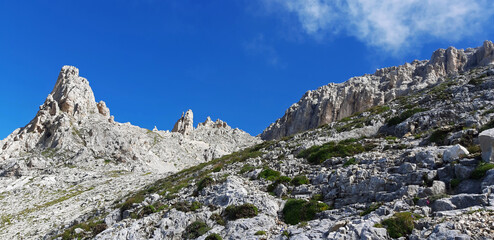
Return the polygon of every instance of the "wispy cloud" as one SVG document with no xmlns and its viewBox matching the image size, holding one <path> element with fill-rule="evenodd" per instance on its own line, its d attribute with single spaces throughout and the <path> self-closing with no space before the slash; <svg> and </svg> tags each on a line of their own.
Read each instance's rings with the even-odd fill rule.
<svg viewBox="0 0 494 240">
<path fill-rule="evenodd" d="M 254 38 L 250 41 L 244 43 L 244 48 L 247 53 L 247 54 L 259 56 L 263 57 L 268 64 L 275 66 L 282 66 L 277 53 L 274 47 L 266 42 L 264 35 L 260 34 Z"/>
<path fill-rule="evenodd" d="M 333 34 L 341 30 L 348 35 L 353 36 L 365 43 L 372 46 L 376 46 L 392 52 L 398 51 L 412 42 L 428 39 L 445 39 L 458 40 L 481 32 L 483 27 L 491 25 L 492 16 L 494 16 L 494 1 L 486 0 L 391 0 L 387 1 L 375 0 L 262 0 L 268 8 L 274 8 L 295 15 L 304 31 L 310 35 L 318 37 L 325 34 Z"/>
</svg>

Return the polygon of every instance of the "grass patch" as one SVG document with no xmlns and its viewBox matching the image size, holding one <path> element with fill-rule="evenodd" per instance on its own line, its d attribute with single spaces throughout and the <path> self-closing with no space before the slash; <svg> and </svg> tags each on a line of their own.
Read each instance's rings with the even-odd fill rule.
<svg viewBox="0 0 494 240">
<path fill-rule="evenodd" d="M 203 235 L 211 229 L 207 224 L 201 221 L 196 221 L 187 226 L 183 234 L 183 238 L 188 239 L 194 239 L 199 237 Z"/>
<path fill-rule="evenodd" d="M 372 150 L 375 146 L 369 144 L 365 145 L 358 143 L 356 139 L 349 139 L 338 142 L 329 142 L 322 145 L 317 146 L 313 146 L 301 152 L 296 156 L 299 158 L 306 158 L 310 164 L 319 164 L 330 158 L 335 157 L 343 157 L 352 156 L 359 153 Z"/>
<path fill-rule="evenodd" d="M 201 208 L 202 206 L 203 205 L 199 202 L 197 201 L 189 202 L 186 201 L 182 202 L 178 202 L 173 205 L 173 209 L 174 208 L 179 211 L 186 212 L 191 212 Z"/>
<path fill-rule="evenodd" d="M 422 112 L 427 111 L 427 109 L 419 108 L 412 108 L 414 109 L 410 109 L 403 112 L 399 115 L 389 119 L 387 122 L 388 126 L 392 126 L 397 125 L 401 123 L 415 114 L 418 113 Z"/>
<path fill-rule="evenodd" d="M 457 188 L 459 184 L 460 184 L 462 180 L 458 179 L 459 178 L 455 178 L 451 180 L 450 183 L 451 188 L 453 189 Z"/>
<path fill-rule="evenodd" d="M 414 226 L 414 221 L 423 217 L 417 214 L 413 214 L 409 212 L 400 212 L 395 214 L 390 218 L 385 220 L 380 224 L 386 228 L 388 233 L 391 238 L 397 238 L 404 237 L 412 233 Z"/>
<path fill-rule="evenodd" d="M 222 216 L 220 214 L 216 213 L 215 213 L 210 216 L 210 219 L 214 221 L 218 224 L 224 226 L 226 225 L 226 223 Z"/>
<path fill-rule="evenodd" d="M 312 200 L 308 201 L 301 199 L 288 199 L 284 206 L 283 211 L 284 222 L 293 225 L 295 225 L 303 221 L 309 221 L 315 219 L 316 213 L 330 209 L 328 205 L 324 203 Z"/>
<path fill-rule="evenodd" d="M 266 231 L 257 231 L 254 235 L 258 236 L 261 235 L 266 235 Z"/>
<path fill-rule="evenodd" d="M 446 139 L 451 131 L 452 130 L 446 129 L 439 129 L 432 132 L 432 134 L 430 136 L 429 141 L 433 143 L 435 143 L 440 146 L 445 144 Z"/>
<path fill-rule="evenodd" d="M 357 164 L 357 162 L 355 158 L 350 158 L 350 159 L 346 161 L 343 165 L 343 167 L 348 167 L 348 166 Z"/>
<path fill-rule="evenodd" d="M 482 126 L 479 130 L 479 132 L 485 131 L 485 130 L 489 129 L 494 128 L 494 120 L 492 120 Z"/>
<path fill-rule="evenodd" d="M 296 176 L 292 179 L 290 183 L 295 186 L 299 186 L 305 184 L 309 184 L 310 182 L 308 178 L 304 175 L 298 175 Z"/>
<path fill-rule="evenodd" d="M 384 204 L 382 203 L 374 203 L 370 205 L 367 209 L 360 213 L 360 216 L 364 216 L 367 215 L 376 210 Z"/>
<path fill-rule="evenodd" d="M 253 165 L 249 164 L 245 164 L 238 173 L 241 174 L 245 174 L 243 173 L 249 172 L 255 169 L 255 167 Z"/>
<path fill-rule="evenodd" d="M 230 220 L 236 220 L 242 218 L 250 218 L 254 217 L 258 215 L 258 209 L 255 205 L 248 203 L 240 205 L 239 206 L 231 205 L 226 208 L 224 213 L 227 219 Z"/>
<path fill-rule="evenodd" d="M 85 223 L 81 223 L 73 226 L 66 230 L 61 234 L 56 237 L 61 237 L 62 240 L 81 239 L 92 238 L 103 231 L 107 228 L 107 225 L 102 221 L 92 221 Z M 78 228 L 80 228 L 84 230 L 85 231 L 77 234 L 74 230 Z"/>
<path fill-rule="evenodd" d="M 209 236 L 204 239 L 206 240 L 222 240 L 222 238 L 219 234 L 215 233 L 211 233 L 213 234 L 207 235 Z"/>
<path fill-rule="evenodd" d="M 280 177 L 281 173 L 270 168 L 265 168 L 264 170 L 259 173 L 259 178 L 262 178 L 270 181 L 274 181 Z"/>
<path fill-rule="evenodd" d="M 199 192 L 201 191 L 205 188 L 214 184 L 214 180 L 209 176 L 207 176 L 205 177 L 198 182 L 197 187 L 197 192 Z"/>
<path fill-rule="evenodd" d="M 482 179 L 485 175 L 488 170 L 493 169 L 494 169 L 494 164 L 492 163 L 488 163 L 481 161 L 476 168 L 472 173 L 470 177 L 470 178 L 475 179 Z"/>
</svg>

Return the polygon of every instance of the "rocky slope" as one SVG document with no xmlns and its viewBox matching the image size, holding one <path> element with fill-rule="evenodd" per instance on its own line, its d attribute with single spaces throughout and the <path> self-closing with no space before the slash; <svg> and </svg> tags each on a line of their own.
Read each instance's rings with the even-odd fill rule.
<svg viewBox="0 0 494 240">
<path fill-rule="evenodd" d="M 491 155 L 494 142 L 492 131 L 483 131 L 494 127 L 494 65 L 471 69 L 445 79 L 442 83 L 427 87 L 391 101 L 387 105 L 374 107 L 315 129 L 273 141 L 268 141 L 179 172 L 146 186 L 139 191 L 88 217 L 86 221 L 59 229 L 48 236 L 60 239 L 81 238 L 108 239 L 370 239 L 386 239 L 404 237 L 411 239 L 491 239 L 494 234 L 494 164 Z M 483 137 L 479 141 L 479 131 Z"/>
<path fill-rule="evenodd" d="M 287 109 L 283 117 L 272 124 L 260 135 L 262 139 L 267 140 L 277 139 L 333 122 L 365 110 L 373 106 L 386 104 L 397 97 L 406 95 L 444 81 L 450 76 L 462 73 L 476 67 L 488 65 L 494 63 L 494 44 L 489 41 L 485 41 L 482 47 L 464 50 L 451 47 L 445 50 L 439 49 L 433 53 L 430 61 L 415 61 L 396 67 L 381 68 L 374 73 L 352 78 L 341 84 L 330 83 L 315 90 L 306 92 L 300 100 Z"/>
<path fill-rule="evenodd" d="M 242 130 L 232 128 L 220 120 L 213 122 L 209 118 L 194 129 L 191 109 L 187 112 L 190 116 L 182 130 L 174 132 L 144 129 L 130 124 L 116 122 L 103 101 L 97 103 L 87 80 L 79 76 L 79 69 L 66 65 L 61 71 L 53 90 L 48 96 L 33 120 L 23 128 L 17 129 L 0 143 L 0 234 L 0 239 L 12 239 L 16 237 L 24 239 L 37 239 L 55 228 L 69 224 L 84 215 L 107 205 L 126 194 L 170 173 L 207 161 L 252 145 L 260 141 Z"/>
</svg>

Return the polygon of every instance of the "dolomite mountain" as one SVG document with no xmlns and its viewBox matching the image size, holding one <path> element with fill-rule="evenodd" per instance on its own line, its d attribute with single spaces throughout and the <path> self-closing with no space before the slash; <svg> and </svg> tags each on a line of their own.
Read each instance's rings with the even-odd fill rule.
<svg viewBox="0 0 494 240">
<path fill-rule="evenodd" d="M 343 83 L 337 84 L 331 83 L 315 90 L 306 92 L 300 100 L 287 109 L 283 117 L 272 124 L 260 135 L 262 139 L 267 140 L 277 139 L 333 122 L 378 105 L 383 105 L 398 97 L 408 94 L 445 81 L 447 77 L 461 73 L 478 66 L 486 66 L 494 62 L 494 44 L 490 41 L 485 41 L 482 47 L 463 50 L 452 47 L 435 51 L 429 61 L 415 61 L 396 67 L 381 68 L 374 73 L 352 78 Z"/>
<path fill-rule="evenodd" d="M 182 114 L 171 131 L 149 130 L 116 121 L 104 102 L 97 103 L 87 80 L 79 76 L 78 69 L 69 66 L 63 67 L 54 89 L 31 122 L 15 131 L 0 143 L 0 239 L 199 239 L 256 239 L 297 240 L 318 239 L 491 239 L 494 235 L 494 84 L 493 43 L 486 41 L 482 47 L 464 50 L 449 49 L 436 51 L 430 61 L 417 61 L 401 66 L 378 70 L 375 74 L 351 79 L 347 83 L 325 86 L 313 92 L 309 92 L 305 111 L 297 104 L 292 106 L 297 118 L 286 118 L 285 126 L 306 126 L 309 130 L 295 129 L 292 135 L 280 130 L 274 138 L 287 136 L 277 140 L 263 141 L 219 120 L 213 122 L 210 118 L 194 127 L 193 112 L 189 110 Z M 339 107 L 329 124 L 314 123 L 322 103 Z M 341 119 L 346 108 L 349 116 Z"/>
<path fill-rule="evenodd" d="M 71 66 L 64 66 L 61 70 L 53 90 L 48 96 L 34 118 L 24 127 L 17 129 L 0 143 L 0 214 L 2 218 L 0 234 L 0 239 L 11 239 L 21 235 L 23 239 L 38 238 L 40 234 L 50 230 L 53 226 L 66 224 L 86 213 L 93 211 L 96 207 L 103 206 L 161 176 L 216 158 L 259 142 L 260 140 L 239 129 L 233 129 L 221 120 L 214 122 L 209 118 L 194 129 L 191 109 L 187 111 L 185 118 L 180 119 L 172 132 L 145 129 L 126 123 L 117 123 L 103 100 L 97 103 L 88 81 L 79 75 L 79 70 Z"/>
</svg>

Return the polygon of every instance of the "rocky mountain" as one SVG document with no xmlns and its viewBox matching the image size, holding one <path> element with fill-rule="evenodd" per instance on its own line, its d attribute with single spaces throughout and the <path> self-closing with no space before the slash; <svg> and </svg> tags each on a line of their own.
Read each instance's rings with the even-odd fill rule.
<svg viewBox="0 0 494 240">
<path fill-rule="evenodd" d="M 33 120 L 26 127 L 18 129 L 1 142 L 0 215 L 0 238 L 13 239 L 275 239 L 492 239 L 494 235 L 494 83 L 493 44 L 487 41 L 481 48 L 462 50 L 437 50 L 430 61 L 418 61 L 398 67 L 382 69 L 381 73 L 352 79 L 347 83 L 332 85 L 326 91 L 337 99 L 349 97 L 338 105 L 321 94 L 306 103 L 309 110 L 293 110 L 303 115 L 288 121 L 295 126 L 311 122 L 321 103 L 338 106 L 338 114 L 325 124 L 318 123 L 306 130 L 288 135 L 277 135 L 275 140 L 262 141 L 228 125 L 220 120 L 213 122 L 210 118 L 194 127 L 192 110 L 183 113 L 171 132 L 144 129 L 114 121 L 104 103 L 96 103 L 86 80 L 79 77 L 74 67 L 64 67 L 54 90 Z M 358 107 L 373 99 L 386 99 L 363 108 Z M 352 112 L 341 118 L 342 107 Z"/>
<path fill-rule="evenodd" d="M 61 228 L 48 236 L 60 239 L 82 238 L 105 239 L 333 239 L 492 239 L 494 234 L 494 159 L 491 154 L 494 143 L 494 64 L 457 74 L 439 84 L 422 89 L 391 101 L 387 105 L 377 106 L 318 128 L 273 141 L 268 141 L 176 173 L 152 183 L 81 222 Z"/>
<path fill-rule="evenodd" d="M 464 50 L 451 47 L 447 49 L 439 49 L 433 53 L 430 61 L 415 61 L 396 67 L 390 67 L 377 70 L 374 74 L 368 74 L 358 77 L 354 77 L 340 84 L 331 83 L 315 90 L 306 92 L 300 100 L 287 109 L 283 117 L 272 124 L 260 135 L 262 139 L 267 140 L 277 139 L 333 122 L 378 105 L 386 104 L 398 97 L 403 96 L 445 81 L 449 77 L 462 73 L 476 67 L 488 65 L 494 63 L 494 43 L 485 40 L 483 46 Z"/>
<path fill-rule="evenodd" d="M 192 110 L 187 111 L 186 119 L 176 132 L 143 129 L 128 123 L 117 123 L 105 103 L 101 101 L 97 103 L 87 80 L 79 75 L 79 70 L 71 66 L 63 66 L 53 90 L 48 96 L 33 120 L 24 127 L 17 129 L 5 139 L 0 142 L 0 208 L 0 239 L 11 239 L 19 235 L 24 239 L 37 238 L 56 226 L 62 226 L 85 214 L 105 205 L 171 172 L 175 172 L 247 147 L 259 142 L 260 140 L 239 129 L 233 129 L 219 119 L 214 125 L 209 117 L 204 124 L 199 124 L 197 128 L 193 127 Z"/>
</svg>

